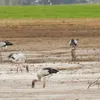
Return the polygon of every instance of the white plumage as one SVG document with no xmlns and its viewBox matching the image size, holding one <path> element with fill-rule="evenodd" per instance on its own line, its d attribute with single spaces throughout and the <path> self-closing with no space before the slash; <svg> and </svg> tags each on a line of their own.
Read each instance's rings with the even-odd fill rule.
<svg viewBox="0 0 100 100">
<path fill-rule="evenodd" d="M 26 58 L 24 54 L 22 53 L 11 53 L 8 57 L 11 61 L 16 63 L 19 64 L 20 70 L 22 71 L 20 63 L 21 64 L 25 63 Z M 17 66 L 17 70 L 18 72 L 18 68 Z"/>
<path fill-rule="evenodd" d="M 4 42 L 0 42 L 0 47 L 2 47 L 6 46 L 6 43 Z"/>
<path fill-rule="evenodd" d="M 75 39 L 74 42 L 77 46 L 78 44 L 78 40 Z"/>
<path fill-rule="evenodd" d="M 9 55 L 9 58 L 14 62 L 20 63 L 24 63 L 26 58 L 24 55 L 25 54 L 19 53 L 13 53 Z"/>
<path fill-rule="evenodd" d="M 41 77 L 43 77 L 49 75 L 49 74 L 48 70 L 46 70 L 40 69 L 37 73 L 38 78 Z"/>
</svg>

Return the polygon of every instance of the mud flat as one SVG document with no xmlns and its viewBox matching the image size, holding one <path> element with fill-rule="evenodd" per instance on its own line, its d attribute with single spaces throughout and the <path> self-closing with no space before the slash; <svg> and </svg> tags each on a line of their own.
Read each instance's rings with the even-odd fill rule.
<svg viewBox="0 0 100 100">
<path fill-rule="evenodd" d="M 6 50 L 1 50 L 1 51 L 3 62 L 0 63 L 0 100 L 100 100 L 100 90 L 97 85 L 94 86 L 89 89 L 87 89 L 89 83 L 93 81 L 99 77 L 100 69 L 100 33 L 99 35 L 100 20 L 98 19 L 68 19 L 64 19 L 62 20 L 24 20 L 20 21 L 16 20 L 4 20 L 0 21 L 0 36 L 1 34 L 0 40 L 8 40 L 14 43 L 14 45 Z M 31 83 L 34 78 L 36 78 L 36 73 L 40 68 L 44 68 L 45 67 L 51 67 L 56 68 L 60 70 L 60 72 L 54 75 L 52 75 L 46 78 L 47 82 L 47 84 L 46 89 L 42 88 L 42 83 L 37 83 L 36 87 L 35 88 L 31 88 Z M 24 66 L 28 65 L 29 67 L 29 73 L 26 72 L 24 67 L 22 73 L 20 72 L 16 73 L 16 64 L 10 62 L 8 58 L 6 57 L 13 52 L 23 52 L 27 58 L 25 64 L 23 64 Z M 79 38 L 79 45 L 76 51 L 77 58 L 77 62 L 72 62 L 71 59 L 70 48 L 68 42 L 71 38 Z"/>
</svg>

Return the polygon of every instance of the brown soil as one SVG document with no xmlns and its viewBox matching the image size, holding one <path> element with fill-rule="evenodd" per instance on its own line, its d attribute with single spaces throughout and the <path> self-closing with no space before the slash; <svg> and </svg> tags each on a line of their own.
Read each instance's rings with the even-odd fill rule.
<svg viewBox="0 0 100 100">
<path fill-rule="evenodd" d="M 62 41 L 62 47 L 65 43 L 65 46 L 70 39 L 71 38 L 79 38 L 80 42 L 80 46 L 83 45 L 87 46 L 87 45 L 91 46 L 91 44 L 96 46 L 100 46 L 99 41 L 100 43 L 100 19 L 51 19 L 40 19 L 38 20 L 1 20 L 0 23 L 0 39 L 3 40 L 9 40 L 15 43 L 20 44 L 20 41 L 22 44 L 26 44 L 26 46 L 31 42 L 35 43 L 35 45 L 41 46 L 43 42 L 43 45 L 45 45 L 46 43 L 53 46 L 48 46 L 55 48 L 55 46 L 56 44 L 57 48 L 59 43 L 60 45 Z M 54 46 L 51 44 L 55 44 L 55 45 Z M 44 46 L 42 47 L 44 48 Z M 47 46 L 46 47 L 47 49 Z"/>
<path fill-rule="evenodd" d="M 100 19 L 47 19 L 41 19 L 37 20 L 0 20 L 0 40 L 3 41 L 7 40 L 11 41 L 14 45 L 10 47 L 8 47 L 8 49 L 1 52 L 3 60 L 3 63 L 0 64 L 0 100 L 55 100 L 100 100 L 100 88 L 99 90 L 97 86 L 92 87 L 89 89 L 87 89 L 88 85 L 88 81 L 93 81 L 97 78 L 98 78 L 100 71 L 100 48 L 99 50 L 100 44 Z M 31 88 L 31 83 L 35 76 L 35 72 L 40 68 L 44 68 L 45 67 L 53 67 L 58 68 L 61 72 L 53 76 L 53 75 L 47 78 L 47 84 L 46 89 L 42 88 L 42 83 L 37 83 L 36 88 Z M 30 70 L 27 74 L 24 68 L 23 73 L 16 73 L 16 65 L 11 63 L 12 62 L 8 63 L 9 61 L 7 57 L 11 52 L 20 52 L 20 51 L 24 52 L 27 59 L 25 64 L 28 65 Z M 77 61 L 79 62 L 71 62 L 71 57 L 69 44 L 68 43 L 71 38 L 78 38 L 79 40 L 79 45 L 77 51 L 76 49 Z"/>
<path fill-rule="evenodd" d="M 14 38 L 24 38 L 41 37 L 66 37 L 64 36 L 69 37 L 69 36 L 72 37 L 91 37 L 89 36 L 93 37 L 97 37 L 100 36 L 100 32 L 99 34 L 100 28 L 100 19 L 61 19 L 63 20 L 59 19 L 55 19 L 51 20 L 52 19 L 47 20 L 45 19 L 42 19 L 38 20 L 1 20 L 0 23 L 0 33 L 1 37 L 9 38 L 13 37 L 12 38 L 16 37 Z"/>
<path fill-rule="evenodd" d="M 14 45 L 15 46 L 9 47 L 8 51 L 17 51 L 24 50 L 24 52 L 29 51 L 32 55 L 33 51 L 36 53 L 41 55 L 36 59 L 36 58 L 32 61 L 29 60 L 31 59 L 27 59 L 27 62 L 52 62 L 54 59 L 48 58 L 51 54 L 53 58 L 54 57 L 71 56 L 65 54 L 70 53 L 69 49 L 69 45 L 68 43 L 71 38 L 78 38 L 79 40 L 79 47 L 80 49 L 85 48 L 89 48 L 94 51 L 98 48 L 100 47 L 100 19 L 51 19 L 37 19 L 34 20 L 0 20 L 0 40 L 3 41 L 7 40 L 11 41 Z M 94 54 L 93 57 L 89 57 L 88 53 L 84 54 L 84 56 L 88 56 L 88 58 L 85 58 L 85 59 L 81 57 L 81 54 L 78 55 L 82 58 L 78 60 L 80 61 L 84 60 L 85 61 L 95 61 L 94 56 L 99 55 L 99 53 L 98 52 Z M 38 58 L 41 57 L 48 57 L 44 59 L 42 59 Z M 62 60 L 56 59 L 55 59 L 58 62 Z M 64 62 L 69 59 L 63 59 Z M 49 51 L 47 52 L 41 52 L 43 51 Z M 55 49 L 56 51 L 56 52 L 54 51 Z M 96 60 L 98 60 L 97 58 Z"/>
</svg>

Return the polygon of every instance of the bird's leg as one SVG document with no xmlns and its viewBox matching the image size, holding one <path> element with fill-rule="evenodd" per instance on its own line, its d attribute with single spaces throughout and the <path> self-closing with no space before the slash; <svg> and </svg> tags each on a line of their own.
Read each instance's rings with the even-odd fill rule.
<svg viewBox="0 0 100 100">
<path fill-rule="evenodd" d="M 22 73 L 22 69 L 20 64 L 18 64 L 17 67 L 17 73 L 19 68 Z"/>
<path fill-rule="evenodd" d="M 27 64 L 26 69 L 27 74 L 29 72 L 29 68 Z"/>
<path fill-rule="evenodd" d="M 35 83 L 33 79 L 32 84 L 32 88 L 36 87 L 35 86 Z"/>
<path fill-rule="evenodd" d="M 21 73 L 22 71 L 21 64 L 19 66 L 20 68 Z"/>
<path fill-rule="evenodd" d="M 32 88 L 35 88 L 35 83 L 39 81 L 40 80 L 36 80 L 36 79 L 32 81 Z"/>
<path fill-rule="evenodd" d="M 2 54 L 0 50 L 0 59 L 2 63 Z"/>
<path fill-rule="evenodd" d="M 45 88 L 46 84 L 46 80 L 44 76 L 43 78 L 43 88 Z"/>
<path fill-rule="evenodd" d="M 18 73 L 18 68 L 19 66 L 17 64 L 17 71 Z"/>
</svg>

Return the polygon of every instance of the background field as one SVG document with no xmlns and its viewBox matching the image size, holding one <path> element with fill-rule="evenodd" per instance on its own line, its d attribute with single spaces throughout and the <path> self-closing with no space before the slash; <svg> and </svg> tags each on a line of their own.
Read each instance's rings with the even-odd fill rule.
<svg viewBox="0 0 100 100">
<path fill-rule="evenodd" d="M 0 15 L 3 19 L 0 20 L 0 41 L 4 41 L 6 40 L 11 41 L 14 45 L 5 50 L 1 52 L 3 60 L 0 64 L 0 100 L 56 100 L 100 100 L 100 90 L 97 85 L 94 86 L 87 90 L 88 85 L 100 76 L 100 19 L 95 17 L 99 16 L 99 5 L 69 5 L 64 7 L 64 12 L 61 11 L 60 6 L 37 6 L 33 7 L 34 8 L 36 7 L 40 10 L 35 11 L 31 7 L 27 7 L 25 6 L 28 10 L 22 9 L 25 7 L 18 7 L 15 12 L 16 7 L 1 7 L 0 9 L 2 13 Z M 36 78 L 36 74 L 37 70 L 46 67 L 51 67 L 60 69 L 60 72 L 58 74 L 47 77 L 47 84 L 46 89 L 42 88 L 42 83 L 37 83 L 35 89 L 31 88 L 31 81 Z M 23 72 L 16 73 L 16 64 L 12 63 L 7 57 L 10 53 L 15 52 L 23 52 L 27 58 L 25 63 L 22 65 L 29 66 L 29 73 L 26 73 L 25 68 L 23 68 Z M 76 63 L 71 61 L 71 56 L 69 44 L 69 40 L 73 38 L 79 38 L 79 45 L 76 51 L 77 59 Z M 46 7 L 49 9 L 59 7 L 59 9 L 53 9 L 52 11 L 59 11 L 51 14 L 51 10 L 49 12 L 44 8 Z M 43 11 L 41 15 L 41 19 L 36 19 L 38 18 L 36 13 L 41 10 L 42 10 Z M 80 18 L 86 15 L 88 15 L 87 18 Z M 72 18 L 63 18 L 67 16 Z M 92 7 L 97 9 L 89 9 Z M 70 9 L 70 12 L 68 8 L 72 9 L 72 13 Z M 62 18 L 59 17 L 60 13 Z M 30 8 L 32 10 L 28 12 Z M 72 17 L 78 17 L 73 19 Z M 88 8 L 87 10 L 84 8 Z M 32 16 L 34 15 L 34 19 Z M 52 18 L 51 20 L 51 16 L 53 16 Z M 90 18 L 94 16 L 94 18 Z M 34 11 L 35 13 L 31 12 Z M 62 4 L 61 7 L 62 9 Z"/>
<path fill-rule="evenodd" d="M 31 18 L 29 19 L 34 18 L 99 18 L 100 16 L 100 5 L 98 4 L 90 4 L 92 5 L 88 4 L 86 5 L 82 4 L 80 5 L 76 5 L 72 4 L 74 5 L 62 5 L 46 6 L 1 6 L 0 9 L 0 18 L 11 18 L 9 19 L 15 18 L 13 19 L 19 18 L 23 19 L 24 18 Z"/>
</svg>

